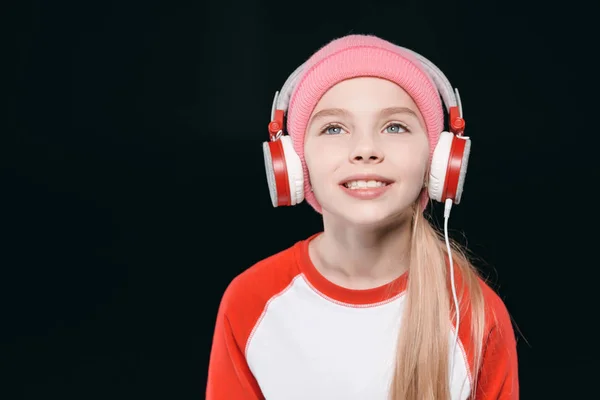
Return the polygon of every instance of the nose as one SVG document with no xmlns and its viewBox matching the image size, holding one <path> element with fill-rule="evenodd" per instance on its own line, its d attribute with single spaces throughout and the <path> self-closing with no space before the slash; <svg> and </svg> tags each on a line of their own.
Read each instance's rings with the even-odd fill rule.
<svg viewBox="0 0 600 400">
<path fill-rule="evenodd" d="M 374 138 L 369 135 L 365 135 L 359 139 L 352 150 L 350 154 L 350 162 L 355 163 L 361 163 L 376 164 L 382 162 L 384 158 L 383 152 L 378 144 Z"/>
</svg>

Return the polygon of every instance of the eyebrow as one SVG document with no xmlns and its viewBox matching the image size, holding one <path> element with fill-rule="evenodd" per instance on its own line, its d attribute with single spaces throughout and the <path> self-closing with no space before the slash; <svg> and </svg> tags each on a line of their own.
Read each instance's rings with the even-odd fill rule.
<svg viewBox="0 0 600 400">
<path fill-rule="evenodd" d="M 339 117 L 347 117 L 351 114 L 347 110 L 338 108 L 329 108 L 327 109 L 323 109 L 314 114 L 310 120 L 308 126 L 309 126 L 315 121 L 319 119 L 332 116 Z"/>
<path fill-rule="evenodd" d="M 344 109 L 338 108 L 329 108 L 327 109 L 323 109 L 314 114 L 309 122 L 308 127 L 315 121 L 319 119 L 332 116 L 337 117 L 350 117 L 350 112 Z M 382 109 L 379 113 L 379 117 L 382 118 L 397 114 L 406 114 L 410 115 L 419 120 L 419 118 L 416 112 L 410 108 L 406 107 L 389 107 Z"/>
<path fill-rule="evenodd" d="M 414 117 L 418 120 L 419 118 L 416 112 L 410 108 L 406 107 L 389 107 L 381 110 L 379 114 L 380 117 L 387 117 L 391 115 L 398 114 L 408 114 Z"/>
</svg>

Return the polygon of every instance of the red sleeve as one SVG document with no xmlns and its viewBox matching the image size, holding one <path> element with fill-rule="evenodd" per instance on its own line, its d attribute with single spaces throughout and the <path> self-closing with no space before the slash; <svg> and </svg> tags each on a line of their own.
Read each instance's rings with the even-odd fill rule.
<svg viewBox="0 0 600 400">
<path fill-rule="evenodd" d="M 237 342 L 232 329 L 230 321 L 226 313 L 226 303 L 225 298 L 221 303 L 217 317 L 209 363 L 206 396 L 206 400 L 263 400 L 264 398 L 257 383 L 248 366 L 244 354 L 244 347 Z"/>
<path fill-rule="evenodd" d="M 482 359 L 482 365 L 477 385 L 476 396 L 476 400 L 519 400 L 519 387 L 517 354 L 516 341 L 509 314 L 501 300 L 497 297 L 494 309 L 496 316 L 495 323 L 490 330 L 483 348 Z"/>
<path fill-rule="evenodd" d="M 245 354 L 248 342 L 268 302 L 272 297 L 286 288 L 298 273 L 294 249 L 290 248 L 258 262 L 233 279 L 223 294 L 218 312 L 209 362 L 206 395 L 206 400 L 264 400 L 265 398 L 256 379 L 250 369 Z"/>
</svg>

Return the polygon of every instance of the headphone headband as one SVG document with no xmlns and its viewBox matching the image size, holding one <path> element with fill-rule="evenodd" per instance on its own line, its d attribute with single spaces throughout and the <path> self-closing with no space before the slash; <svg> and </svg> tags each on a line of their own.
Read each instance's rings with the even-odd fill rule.
<svg viewBox="0 0 600 400">
<path fill-rule="evenodd" d="M 451 121 L 457 117 L 463 120 L 463 110 L 458 89 L 453 88 L 448 79 L 438 67 L 428 59 L 412 50 L 399 46 L 395 46 L 400 49 L 412 55 L 419 61 L 429 77 L 434 83 L 442 99 L 448 113 L 451 113 L 452 109 L 458 109 L 458 115 L 449 117 Z M 271 111 L 271 120 L 274 120 L 276 110 L 281 110 L 287 113 L 287 111 L 292 94 L 304 69 L 304 62 L 286 79 L 280 91 L 276 92 L 274 98 Z M 460 126 L 456 128 L 460 131 Z"/>
</svg>

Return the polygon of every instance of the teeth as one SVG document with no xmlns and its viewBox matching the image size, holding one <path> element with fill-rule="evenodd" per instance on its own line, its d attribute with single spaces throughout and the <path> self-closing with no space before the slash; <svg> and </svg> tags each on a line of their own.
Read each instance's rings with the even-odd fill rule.
<svg viewBox="0 0 600 400">
<path fill-rule="evenodd" d="M 352 189 L 358 189 L 371 188 L 382 187 L 387 185 L 388 184 L 380 181 L 371 180 L 367 181 L 363 180 L 357 180 L 355 181 L 351 181 L 344 184 L 347 188 Z"/>
</svg>

